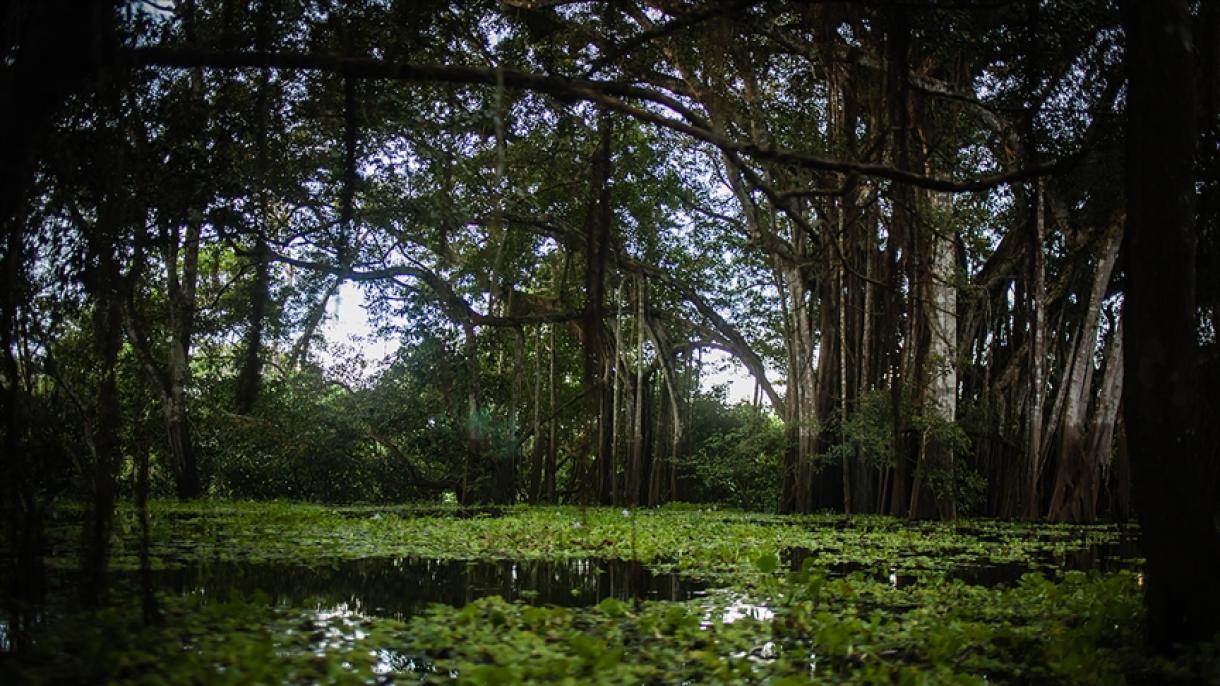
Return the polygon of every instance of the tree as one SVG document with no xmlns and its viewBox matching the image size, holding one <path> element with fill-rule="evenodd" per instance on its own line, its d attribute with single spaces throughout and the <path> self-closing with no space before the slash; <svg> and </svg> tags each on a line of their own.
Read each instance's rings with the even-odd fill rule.
<svg viewBox="0 0 1220 686">
<path fill-rule="evenodd" d="M 112 509 L 114 476 L 132 454 L 175 469 L 183 497 L 213 487 L 270 496 L 289 489 L 325 491 L 327 469 L 354 475 L 329 495 L 456 492 L 463 502 L 533 500 L 651 503 L 712 490 L 696 480 L 724 473 L 693 433 L 701 350 L 727 350 L 754 378 L 787 436 L 774 467 L 781 511 L 840 510 L 950 519 L 962 512 L 1086 522 L 1123 507 L 1122 435 L 1129 431 L 1149 529 L 1204 550 L 1211 492 L 1189 491 L 1190 526 L 1176 531 L 1150 505 L 1209 477 L 1206 409 L 1198 398 L 1196 325 L 1214 324 L 1214 294 L 1191 291 L 1192 223 L 1208 209 L 1166 199 L 1190 194 L 1194 77 L 1174 72 L 1176 118 L 1145 93 L 1164 52 L 1183 70 L 1190 60 L 1141 29 L 1143 19 L 1215 27 L 1216 10 L 1129 10 L 1129 79 L 1122 78 L 1120 16 L 1103 0 L 1008 3 L 585 3 L 538 6 L 476 2 L 455 13 L 441 4 L 192 1 L 165 12 L 145 2 L 71 18 L 73 36 L 102 35 L 102 55 L 75 50 L 48 71 L 31 66 L 46 51 L 22 52 L 2 65 L 4 93 L 22 101 L 11 130 L 31 139 L 5 151 L 3 357 L 6 472 L 18 476 L 5 498 L 28 492 L 38 377 L 57 353 L 72 373 L 98 362 L 100 374 L 62 373 L 56 392 L 82 389 L 76 444 L 101 447 L 72 483 L 91 486 L 98 514 Z M 388 332 L 408 346 L 397 364 L 436 362 L 435 374 L 396 367 L 367 379 L 327 372 L 319 332 L 337 293 L 352 282 L 367 288 Z M 118 431 L 140 393 L 122 391 L 133 354 L 164 409 L 168 451 L 139 431 Z M 1124 84 L 1129 83 L 1129 199 L 1116 196 Z M 53 270 L 86 277 L 60 308 L 39 294 Z M 1187 429 L 1195 437 L 1168 447 L 1169 474 L 1154 473 L 1143 454 Z M 60 227 L 72 249 L 35 258 L 31 246 Z M 356 488 L 393 463 L 403 475 L 393 488 Z M 1156 579 L 1183 562 L 1153 544 Z M 1153 605 L 1178 607 L 1184 601 L 1156 582 Z M 1151 218 L 1176 227 L 1170 241 L 1148 238 Z M 310 424 L 310 445 L 284 438 L 294 421 Z M 462 454 L 426 447 L 459 433 Z M 34 36 L 54 22 L 37 12 L 27 15 Z M 1119 226 L 1127 221 L 1127 264 L 1119 263 Z M 75 144 L 47 150 L 50 127 Z M 1139 369 L 1169 369 L 1168 381 L 1136 376 Z M 1151 268 L 1172 269 L 1177 280 L 1154 283 Z M 288 473 L 314 456 L 307 482 Z M 108 103 L 103 117 L 81 114 L 92 101 Z M 419 389 L 444 380 L 444 401 Z M 1151 317 L 1154 301 L 1177 303 Z M 1151 413 L 1178 404 L 1182 416 Z M 39 333 L 28 322 L 57 319 Z"/>
<path fill-rule="evenodd" d="M 1127 256 L 1124 307 L 1124 417 L 1132 463 L 1135 499 L 1147 562 L 1145 586 L 1150 636 L 1157 647 L 1210 638 L 1220 626 L 1220 591 L 1210 578 L 1220 562 L 1220 543 L 1214 519 L 1218 462 L 1215 410 L 1199 385 L 1195 258 L 1196 243 L 1194 169 L 1197 147 L 1198 84 L 1191 15 L 1184 0 L 1157 3 L 1128 2 L 1124 7 L 1129 87 L 1127 118 L 1127 216 L 1124 250 Z"/>
</svg>

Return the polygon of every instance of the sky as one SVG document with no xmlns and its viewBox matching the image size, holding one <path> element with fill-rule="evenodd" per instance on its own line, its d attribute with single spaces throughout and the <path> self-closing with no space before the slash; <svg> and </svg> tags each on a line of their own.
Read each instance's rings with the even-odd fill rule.
<svg viewBox="0 0 1220 686">
<path fill-rule="evenodd" d="M 328 349 L 338 345 L 354 348 L 360 352 L 368 363 L 367 372 L 371 375 L 383 368 L 380 362 L 396 351 L 399 346 L 397 341 L 377 337 L 373 330 L 365 304 L 364 290 L 359 284 L 348 282 L 341 285 L 336 295 L 328 304 L 327 317 L 322 326 L 322 330 Z"/>
<path fill-rule="evenodd" d="M 367 363 L 366 371 L 370 376 L 383 368 L 381 362 L 398 349 L 398 341 L 376 337 L 365 304 L 365 295 L 363 286 L 349 282 L 342 285 L 336 295 L 329 304 L 327 316 L 322 328 L 328 349 L 340 345 L 360 351 Z M 728 400 L 730 404 L 742 401 L 748 402 L 752 400 L 754 388 L 753 378 L 725 352 L 717 350 L 708 350 L 703 353 L 704 371 L 702 377 L 704 391 L 718 385 L 728 384 Z M 328 362 L 334 362 L 333 355 Z"/>
</svg>

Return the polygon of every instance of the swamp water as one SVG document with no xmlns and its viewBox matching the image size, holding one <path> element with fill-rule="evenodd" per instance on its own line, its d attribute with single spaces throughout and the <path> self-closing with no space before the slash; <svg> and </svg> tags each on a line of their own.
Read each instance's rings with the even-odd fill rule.
<svg viewBox="0 0 1220 686">
<path fill-rule="evenodd" d="M 278 607 L 309 607 L 320 614 L 350 614 L 405 619 L 436 603 L 457 608 L 489 596 L 498 596 L 509 602 L 574 608 L 591 607 L 609 598 L 621 601 L 688 601 L 724 591 L 729 603 L 722 616 L 727 622 L 739 617 L 769 618 L 769 609 L 732 590 L 732 583 L 654 569 L 637 561 L 609 558 L 459 560 L 413 556 L 384 556 L 352 559 L 325 558 L 312 561 L 270 561 L 196 560 L 150 572 L 153 591 L 186 597 L 205 604 L 261 595 Z M 1020 561 L 997 560 L 964 551 L 950 551 L 947 564 L 928 567 L 926 558 L 907 559 L 900 555 L 885 563 L 842 562 L 835 549 L 785 548 L 779 552 L 785 567 L 795 572 L 810 562 L 830 579 L 859 574 L 898 589 L 957 580 L 966 584 L 991 588 L 1013 586 L 1027 573 L 1035 572 L 1054 577 L 1066 571 L 1107 572 L 1138 567 L 1137 539 L 1125 536 L 1116 542 L 1059 541 L 1067 546 L 1057 554 L 1044 549 Z M 51 577 L 48 613 L 38 612 L 32 624 L 73 609 L 77 575 L 73 570 L 56 570 Z M 141 576 L 134 570 L 113 573 L 116 591 L 137 597 Z M 0 610 L 0 653 L 9 650 L 10 616 Z M 428 513 L 424 515 L 445 514 L 457 519 L 501 514 L 497 511 Z M 992 545 L 987 533 L 964 531 Z M 344 517 L 366 517 L 366 513 L 339 512 Z M 188 522 L 199 517 L 193 514 L 175 519 Z"/>
<path fill-rule="evenodd" d="M 319 608 L 342 608 L 359 613 L 403 619 L 434 603 L 460 607 L 483 597 L 497 595 L 508 601 L 568 607 L 593 606 L 606 599 L 683 601 L 705 594 L 705 581 L 672 573 L 655 573 L 638 562 L 614 559 L 529 560 L 448 560 L 408 557 L 389 557 L 346 560 L 322 560 L 313 564 L 220 562 L 153 572 L 153 586 L 160 591 L 224 600 L 234 595 L 266 594 L 275 605 L 297 606 L 309 603 Z M 136 586 L 139 575 L 131 573 L 124 581 Z"/>
<path fill-rule="evenodd" d="M 609 598 L 624 601 L 646 600 L 684 601 L 705 597 L 711 591 L 722 590 L 722 585 L 694 576 L 655 570 L 637 561 L 588 557 L 562 560 L 454 560 L 407 556 L 317 560 L 313 563 L 217 561 L 152 571 L 152 586 L 159 592 L 193 596 L 205 602 L 263 594 L 276 606 L 311 606 L 320 611 L 336 611 L 405 619 L 435 602 L 459 608 L 485 596 L 499 596 L 509 602 L 566 607 L 591 607 Z M 1107 572 L 1135 567 L 1137 550 L 1134 538 L 1117 543 L 1083 545 L 1056 555 L 1046 551 L 1027 561 L 995 561 L 982 557 L 961 556 L 943 571 L 943 578 L 983 587 L 1011 586 L 1032 571 L 1054 576 L 1066 571 Z M 941 577 L 936 572 L 897 557 L 890 566 L 848 562 L 820 563 L 825 552 L 798 547 L 785 549 L 782 556 L 794 572 L 809 560 L 833 578 L 862 573 L 899 589 L 918 583 L 936 583 Z M 131 571 L 115 578 L 119 585 L 138 589 L 139 574 Z M 747 611 L 739 598 L 735 603 L 737 611 Z"/>
<path fill-rule="evenodd" d="M 927 557 L 898 555 L 883 564 L 872 564 L 854 561 L 823 563 L 822 558 L 830 551 L 796 547 L 784 549 L 783 555 L 789 569 L 796 571 L 809 561 L 823 569 L 830 579 L 858 573 L 897 588 L 909 587 L 915 584 L 957 580 L 968 585 L 992 588 L 1014 586 L 1025 574 L 1036 573 L 1057 579 L 1067 572 L 1104 573 L 1138 569 L 1140 562 L 1138 542 L 1134 537 L 1126 537 L 1116 542 L 1096 543 L 1069 541 L 1067 547 L 1058 552 L 1046 549 L 1036 550 L 1020 560 L 997 559 L 963 550 L 946 550 L 941 564 L 929 564 Z"/>
<path fill-rule="evenodd" d="M 1127 622 L 1139 563 L 1134 537 L 1107 527 L 1055 528 L 983 523 L 978 530 L 949 526 L 927 527 L 883 519 L 781 518 L 725 513 L 525 510 L 475 512 L 332 510 L 243 505 L 231 508 L 168 510 L 155 520 L 152 554 L 167 567 L 151 571 L 150 581 L 173 619 L 142 652 L 120 637 L 109 654 L 153 661 L 126 674 L 164 674 L 157 665 L 168 659 L 182 674 L 271 664 L 278 675 L 348 670 L 367 683 L 477 677 L 488 670 L 546 681 L 549 674 L 634 674 L 659 683 L 716 681 L 729 672 L 747 674 L 746 683 L 792 673 L 846 675 L 864 666 L 888 674 L 963 671 L 1005 682 L 1026 670 L 1049 674 L 1051 627 L 1076 626 L 1085 613 L 1101 613 L 1108 619 L 1083 626 L 1112 626 L 1119 635 L 1105 650 L 1127 655 Z M 74 634 L 59 631 L 72 617 L 77 580 L 69 555 L 78 533 L 69 525 L 56 540 L 49 610 L 32 621 L 48 655 L 71 655 Z M 133 539 L 121 544 L 121 570 L 113 574 L 114 595 L 128 610 L 120 632 L 137 630 L 141 574 L 132 570 Z M 0 610 L 0 675 L 4 674 L 10 624 Z M 289 677 L 271 680 L 328 684 L 325 677 Z M 952 636 L 943 645 L 928 642 L 929 629 Z M 261 658 L 240 657 L 243 649 L 272 651 Z M 112 636 L 125 635 L 99 626 L 88 636 Z M 1008 607 L 1027 608 L 1014 621 L 1005 612 Z M 966 662 L 947 661 L 942 654 L 965 655 Z M 336 544 L 351 558 L 333 557 Z"/>
</svg>

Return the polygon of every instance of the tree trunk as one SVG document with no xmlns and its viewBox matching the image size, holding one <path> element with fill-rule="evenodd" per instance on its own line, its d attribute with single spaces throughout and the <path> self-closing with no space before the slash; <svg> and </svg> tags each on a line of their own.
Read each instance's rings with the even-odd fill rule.
<svg viewBox="0 0 1220 686">
<path fill-rule="evenodd" d="M 905 361 L 917 345 L 911 335 L 900 340 L 902 263 L 913 260 L 910 251 L 903 249 L 903 256 L 898 255 L 900 247 L 909 244 L 909 237 L 913 230 L 912 210 L 915 200 L 912 189 L 904 185 L 896 185 L 893 192 L 895 197 L 886 240 L 887 287 L 888 303 L 883 329 L 888 337 L 886 347 L 889 358 L 892 450 L 894 463 L 890 489 L 890 514 L 906 514 L 910 495 L 909 462 L 906 448 L 904 415 L 903 410 L 905 372 L 911 370 Z M 911 28 L 906 8 L 899 3 L 888 8 L 886 39 L 885 101 L 890 114 L 891 144 L 896 165 L 901 168 L 910 168 L 909 140 L 910 130 L 910 95 L 909 91 Z M 907 283 L 908 291 L 914 288 L 914 283 Z"/>
<path fill-rule="evenodd" d="M 608 460 L 605 466 L 603 477 L 604 481 L 616 479 L 616 467 L 621 453 L 620 444 L 622 417 L 624 357 L 622 343 L 623 303 L 623 284 L 621 279 L 616 293 L 617 303 L 615 321 L 613 357 L 614 367 L 613 392 L 611 414 L 611 443 Z M 617 490 L 611 484 L 611 500 L 617 503 Z"/>
<path fill-rule="evenodd" d="M 1036 205 L 1031 226 L 1031 236 L 1029 249 L 1031 277 L 1030 302 L 1030 374 L 1028 428 L 1025 447 L 1026 480 L 1025 485 L 1025 518 L 1032 521 L 1040 516 L 1041 501 L 1039 483 L 1041 476 L 1044 421 L 1044 402 L 1046 390 L 1045 371 L 1045 310 L 1046 306 L 1044 252 L 1044 192 L 1040 180 L 1036 187 Z"/>
<path fill-rule="evenodd" d="M 606 345 L 603 318 L 605 303 L 605 271 L 610 259 L 610 226 L 612 214 L 608 187 L 611 170 L 611 120 L 608 112 L 601 111 L 598 120 L 598 145 L 593 157 L 584 223 L 586 268 L 585 306 L 582 319 L 582 342 L 584 350 L 584 377 L 591 410 L 596 420 L 590 435 L 595 436 L 594 454 L 598 472 L 599 500 L 605 504 L 610 503 L 613 494 L 607 488 L 614 482 L 609 451 L 611 443 L 605 420 L 611 409 L 606 397 L 609 368 L 612 359 Z M 581 461 L 578 478 L 585 479 L 590 476 Z M 588 483 L 580 490 L 588 492 Z"/>
<path fill-rule="evenodd" d="M 267 241 L 269 222 L 268 191 L 266 187 L 268 164 L 268 131 L 270 127 L 270 111 L 269 98 L 271 70 L 266 67 L 259 72 L 255 105 L 255 169 L 260 184 L 257 199 L 256 233 L 252 258 L 255 272 L 249 296 L 250 310 L 235 397 L 235 409 L 238 414 L 249 414 L 255 406 L 261 391 L 262 375 L 262 341 L 267 311 L 270 300 L 271 277 L 269 248 Z M 256 50 L 263 51 L 269 49 L 271 41 L 270 28 L 271 11 L 270 0 L 261 0 L 256 14 Z"/>
<path fill-rule="evenodd" d="M 670 425 L 670 455 L 664 460 L 658 459 L 654 461 L 654 471 L 662 475 L 668 470 L 675 469 L 679 459 L 684 436 L 684 429 L 679 402 L 680 394 L 676 373 L 671 362 L 672 347 L 668 343 L 667 338 L 659 328 L 645 316 L 643 324 L 656 350 L 657 357 L 662 373 L 665 392 L 660 394 L 661 400 L 657 407 L 658 415 L 662 414 L 662 407 L 668 405 L 671 412 Z M 650 497 L 650 504 L 655 504 L 659 500 L 663 479 L 658 477 L 654 479 L 656 497 Z M 656 453 L 659 457 L 663 453 L 657 449 Z"/>
<path fill-rule="evenodd" d="M 1102 464 L 1092 459 L 1097 455 L 1087 449 L 1088 411 L 1093 392 L 1093 366 L 1102 304 L 1118 254 L 1121 238 L 1120 227 L 1116 224 L 1108 228 L 1102 243 L 1085 309 L 1085 316 L 1062 380 L 1067 396 L 1062 419 L 1057 467 L 1047 519 L 1059 522 L 1087 523 L 1096 520 L 1095 506 Z"/>
<path fill-rule="evenodd" d="M 1121 405 L 1123 380 L 1122 371 L 1123 365 L 1122 324 L 1120 319 L 1112 327 L 1106 347 L 1105 364 L 1099 399 L 1088 438 L 1087 454 L 1090 462 L 1101 466 L 1101 483 L 1111 486 L 1109 504 L 1112 516 L 1124 521 L 1127 516 L 1127 484 L 1124 480 L 1112 479 L 1111 475 L 1115 452 L 1115 429 L 1118 422 Z"/>
<path fill-rule="evenodd" d="M 791 326 L 785 338 L 789 365 L 789 377 L 787 394 L 790 399 L 789 424 L 793 428 L 792 463 L 787 475 L 790 481 L 786 488 L 789 493 L 790 512 L 802 513 L 811 512 L 813 505 L 813 459 L 816 452 L 818 369 L 814 364 L 814 309 L 812 305 L 813 294 L 806 284 L 804 270 L 793 267 L 786 275 Z"/>
<path fill-rule="evenodd" d="M 493 457 L 494 463 L 494 484 L 492 490 L 493 501 L 497 504 L 512 504 L 517 497 L 520 452 L 519 441 L 509 440 L 502 444 L 495 446 Z M 526 362 L 525 357 L 525 338 L 523 330 L 519 327 L 513 327 L 510 332 L 512 339 L 512 364 L 513 368 L 507 422 L 507 436 L 516 436 L 521 423 L 521 415 L 525 402 L 525 387 L 524 374 Z"/>
<path fill-rule="evenodd" d="M 244 341 L 244 349 L 242 353 L 242 362 L 237 381 L 235 407 L 237 414 L 249 414 L 253 409 L 261 392 L 262 376 L 262 358 L 263 336 L 267 311 L 270 300 L 270 269 L 269 252 L 264 232 L 261 227 L 256 239 L 253 258 L 255 270 L 254 280 L 251 285 L 250 302 L 251 311 Z"/>
<path fill-rule="evenodd" d="M 1195 65 L 1191 35 L 1192 24 L 1186 0 L 1129 2 L 1124 5 L 1128 74 L 1126 187 L 1128 208 L 1124 252 L 1128 256 L 1124 300 L 1124 416 L 1145 558 L 1145 595 L 1150 638 L 1155 646 L 1166 651 L 1175 643 L 1210 639 L 1220 627 L 1220 586 L 1215 585 L 1215 570 L 1220 568 L 1220 549 L 1213 516 L 1216 499 L 1216 416 L 1207 396 L 1199 392 L 1195 298 L 1196 245 L 1194 171 L 1197 126 Z"/>
<path fill-rule="evenodd" d="M 184 500 L 201 496 L 201 485 L 192 438 L 187 403 L 187 391 L 190 381 L 190 357 L 196 307 L 196 292 L 198 277 L 198 261 L 203 218 L 197 209 L 191 208 L 184 241 L 176 229 L 163 231 L 163 256 L 166 265 L 167 275 L 170 335 L 166 375 L 168 386 L 163 409 L 165 417 L 168 441 L 177 479 L 178 497 Z"/>
<path fill-rule="evenodd" d="M 19 322 L 20 310 L 28 307 L 27 280 L 27 253 L 24 241 L 25 213 L 25 169 L 11 169 L 6 166 L 0 171 L 0 195 L 19 197 L 5 200 L 4 210 L 0 210 L 0 222 L 6 246 L 0 262 L 0 372 L 0 410 L 3 414 L 3 442 L 0 446 L 0 523 L 7 531 L 8 587 L 0 590 L 12 604 L 8 609 L 11 647 L 18 652 L 26 647 L 40 606 L 44 603 L 46 590 L 44 511 L 48 497 L 39 494 L 29 466 L 39 457 L 31 444 L 31 423 L 28 415 L 30 392 L 23 380 L 19 361 L 20 331 Z M 0 151 L 7 166 L 10 150 Z M 18 188 L 4 187 L 6 183 L 23 184 Z M 15 201 L 18 207 L 9 209 L 8 203 Z M 28 161 L 19 159 L 16 164 L 24 166 Z"/>
<path fill-rule="evenodd" d="M 641 484 L 645 446 L 644 439 L 644 320 L 646 281 L 637 276 L 635 289 L 637 310 L 636 317 L 636 344 L 634 402 L 632 449 L 632 457 L 627 478 L 627 503 L 633 506 L 638 505 L 640 501 Z"/>
<path fill-rule="evenodd" d="M 556 478 L 558 443 L 558 414 L 557 391 L 556 356 L 556 325 L 551 323 L 549 334 L 548 359 L 548 405 L 550 409 L 550 417 L 543 490 L 545 502 L 556 503 Z"/>
<path fill-rule="evenodd" d="M 849 391 L 848 387 L 847 328 L 847 312 L 848 306 L 847 281 L 844 267 L 840 265 L 836 271 L 838 284 L 836 291 L 838 298 L 839 371 L 840 405 L 840 442 L 846 443 L 846 427 L 848 419 L 848 403 Z M 843 451 L 842 466 L 842 484 L 843 512 L 849 515 L 853 513 L 851 473 L 852 464 L 847 451 Z M 839 214 L 840 234 L 842 236 L 843 213 L 842 208 Z M 847 259 L 841 248 L 842 259 Z"/>
<path fill-rule="evenodd" d="M 459 500 L 464 506 L 482 500 L 482 491 L 476 492 L 475 487 L 480 480 L 481 472 L 485 468 L 486 448 L 486 430 L 481 404 L 480 369 L 476 331 L 475 327 L 469 322 L 463 324 L 464 334 L 464 352 L 467 380 L 467 403 L 465 423 L 466 431 L 466 453 L 462 476 Z"/>
<path fill-rule="evenodd" d="M 342 274 L 334 279 L 308 313 L 301 333 L 289 356 L 288 368 L 296 368 L 305 362 L 309 356 L 309 350 L 317 333 L 318 328 L 325 316 L 330 299 L 336 294 L 346 279 Z"/>
<path fill-rule="evenodd" d="M 542 429 L 542 413 L 543 361 L 542 331 L 540 327 L 536 332 L 534 344 L 534 387 L 532 397 L 532 430 L 533 440 L 531 455 L 528 500 L 531 504 L 536 504 L 541 500 L 544 455 L 546 451 L 546 447 Z"/>
<path fill-rule="evenodd" d="M 657 506 L 663 502 L 666 482 L 667 461 L 664 457 L 664 440 L 667 429 L 665 407 L 672 404 L 672 398 L 669 397 L 668 388 L 665 384 L 660 384 L 657 389 L 654 399 L 650 402 L 655 408 L 652 420 L 652 445 L 651 450 L 653 457 L 647 490 L 646 504 L 651 507 Z"/>
<path fill-rule="evenodd" d="M 94 390 L 90 442 L 92 462 L 89 476 L 92 495 L 85 527 L 82 551 L 81 601 L 85 608 L 96 608 L 105 600 L 110 546 L 116 496 L 116 477 L 122 462 L 120 431 L 122 423 L 117 378 L 118 357 L 122 342 L 122 308 L 118 246 L 120 233 L 118 227 L 123 215 L 117 195 L 119 190 L 112 187 L 111 194 L 101 211 L 102 215 L 88 240 L 89 249 L 97 265 L 91 269 L 89 291 L 93 304 L 92 328 L 93 346 L 99 377 Z"/>
<path fill-rule="evenodd" d="M 610 382 L 612 371 L 612 352 L 604 351 L 602 357 L 602 367 L 597 394 L 596 434 L 597 440 L 594 454 L 598 472 L 596 482 L 598 501 L 605 506 L 618 503 L 620 499 L 618 485 L 617 466 L 615 462 L 613 435 L 616 429 L 613 414 L 613 388 Z"/>
<path fill-rule="evenodd" d="M 956 519 L 954 446 L 947 432 L 956 420 L 957 374 L 957 277 L 956 246 L 953 233 L 952 197 L 942 193 L 929 193 L 928 203 L 933 234 L 930 238 L 927 273 L 922 291 L 925 295 L 922 307 L 928 330 L 928 381 L 922 410 L 931 415 L 931 429 L 925 427 L 920 442 L 920 457 L 916 479 L 921 488 L 913 488 L 909 517 L 923 517 L 934 513 L 944 520 Z M 927 497 L 931 500 L 920 507 L 920 497 Z"/>
</svg>

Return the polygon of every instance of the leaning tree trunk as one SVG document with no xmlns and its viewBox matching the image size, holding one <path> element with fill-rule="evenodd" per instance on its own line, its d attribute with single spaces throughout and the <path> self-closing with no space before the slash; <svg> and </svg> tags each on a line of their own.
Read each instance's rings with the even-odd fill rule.
<svg viewBox="0 0 1220 686">
<path fill-rule="evenodd" d="M 1220 627 L 1220 587 L 1215 582 L 1215 570 L 1220 567 L 1220 549 L 1214 521 L 1217 461 L 1216 418 L 1205 394 L 1200 393 L 1195 301 L 1196 247 L 1194 169 L 1197 124 L 1195 63 L 1191 38 L 1192 24 L 1187 0 L 1163 0 L 1159 2 L 1128 2 L 1124 7 L 1128 74 L 1126 187 L 1128 210 L 1124 251 L 1127 256 L 1124 302 L 1124 418 L 1145 558 L 1145 596 L 1150 638 L 1156 647 L 1168 651 L 1174 643 L 1211 639 Z"/>
<path fill-rule="evenodd" d="M 1115 445 L 1115 430 L 1118 422 L 1123 388 L 1123 370 L 1122 324 L 1121 319 L 1113 323 L 1105 353 L 1105 367 L 1099 397 L 1087 441 L 1087 458 L 1101 467 L 1101 485 L 1110 487 L 1109 509 L 1113 520 L 1125 521 L 1128 515 L 1128 485 L 1124 479 L 1111 478 L 1112 466 L 1117 452 Z"/>
<path fill-rule="evenodd" d="M 1087 448 L 1088 411 L 1093 392 L 1093 361 L 1096 348 L 1101 309 L 1119 249 L 1121 238 L 1120 226 L 1114 224 L 1108 228 L 1102 242 L 1085 310 L 1085 317 L 1075 341 L 1063 382 L 1067 397 L 1059 430 L 1060 439 L 1056 473 L 1048 514 L 1050 521 L 1082 523 L 1094 521 L 1097 516 L 1095 507 L 1100 480 L 1101 463 L 1095 460 L 1096 454 Z"/>
</svg>

